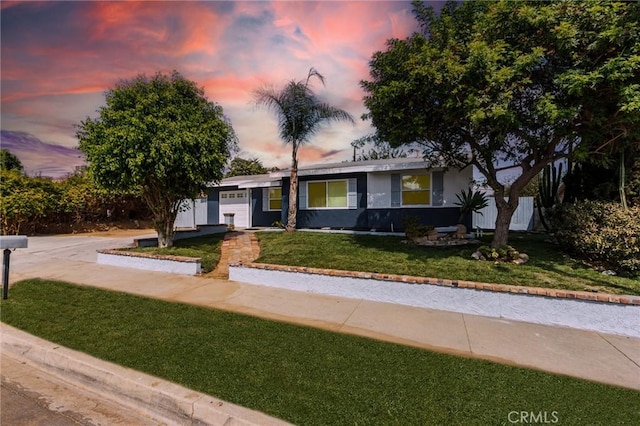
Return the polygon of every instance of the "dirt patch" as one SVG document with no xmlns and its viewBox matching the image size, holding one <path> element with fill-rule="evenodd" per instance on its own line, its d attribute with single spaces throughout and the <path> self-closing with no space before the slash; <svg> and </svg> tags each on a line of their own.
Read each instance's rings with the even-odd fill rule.
<svg viewBox="0 0 640 426">
<path fill-rule="evenodd" d="M 145 221 L 125 220 L 127 221 L 109 222 L 85 222 L 71 225 L 63 224 L 55 226 L 51 226 L 33 235 L 68 235 L 89 234 L 97 236 L 107 236 L 122 237 L 142 235 L 155 234 L 155 230 L 152 227 L 150 221 Z"/>
</svg>

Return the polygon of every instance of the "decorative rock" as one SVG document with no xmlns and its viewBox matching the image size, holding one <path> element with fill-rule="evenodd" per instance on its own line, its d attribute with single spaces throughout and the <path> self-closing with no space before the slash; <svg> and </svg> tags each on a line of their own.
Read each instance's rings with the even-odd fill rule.
<svg viewBox="0 0 640 426">
<path fill-rule="evenodd" d="M 467 233 L 467 229 L 465 225 L 463 224 L 458 224 L 457 227 L 457 229 L 454 235 L 454 238 L 459 239 L 463 239 L 465 238 Z"/>
<path fill-rule="evenodd" d="M 613 276 L 617 275 L 615 271 L 611 270 L 606 270 L 602 272 L 603 275 L 612 276 Z"/>
<path fill-rule="evenodd" d="M 476 260 L 486 260 L 486 258 L 479 252 L 481 251 L 474 251 L 476 252 L 472 253 L 471 257 Z"/>
</svg>

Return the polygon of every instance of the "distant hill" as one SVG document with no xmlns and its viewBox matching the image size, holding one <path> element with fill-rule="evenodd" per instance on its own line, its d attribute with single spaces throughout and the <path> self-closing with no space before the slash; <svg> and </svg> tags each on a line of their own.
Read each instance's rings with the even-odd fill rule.
<svg viewBox="0 0 640 426">
<path fill-rule="evenodd" d="M 38 175 L 55 178 L 62 178 L 73 172 L 77 166 L 81 166 L 86 164 L 83 154 L 79 150 L 45 142 L 26 132 L 0 130 L 0 147 L 9 151 L 20 159 L 24 166 L 26 173 L 30 175 Z"/>
</svg>

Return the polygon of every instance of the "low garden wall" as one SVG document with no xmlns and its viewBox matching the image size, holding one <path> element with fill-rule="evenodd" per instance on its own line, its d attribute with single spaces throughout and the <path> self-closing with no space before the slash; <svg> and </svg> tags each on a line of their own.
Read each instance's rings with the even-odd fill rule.
<svg viewBox="0 0 640 426">
<path fill-rule="evenodd" d="M 640 337 L 640 296 L 621 296 L 605 294 L 531 287 L 527 287 L 383 274 L 261 264 L 229 265 L 229 279 L 234 281 L 315 293 L 398 304 L 551 325 L 568 327 L 636 337 Z"/>
<path fill-rule="evenodd" d="M 162 272 L 186 275 L 196 275 L 201 273 L 201 259 L 178 256 L 159 255 L 134 252 L 123 250 L 99 250 L 97 253 L 97 263 L 99 264 Z"/>
</svg>

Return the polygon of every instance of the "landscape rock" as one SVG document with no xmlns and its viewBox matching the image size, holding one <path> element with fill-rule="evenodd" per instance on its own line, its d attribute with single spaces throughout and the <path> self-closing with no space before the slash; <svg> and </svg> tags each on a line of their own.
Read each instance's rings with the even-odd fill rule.
<svg viewBox="0 0 640 426">
<path fill-rule="evenodd" d="M 471 257 L 476 260 L 486 260 L 486 258 L 479 252 L 481 251 L 474 251 L 476 252 L 472 253 Z"/>
</svg>

